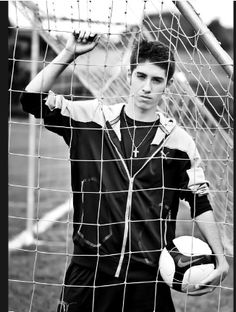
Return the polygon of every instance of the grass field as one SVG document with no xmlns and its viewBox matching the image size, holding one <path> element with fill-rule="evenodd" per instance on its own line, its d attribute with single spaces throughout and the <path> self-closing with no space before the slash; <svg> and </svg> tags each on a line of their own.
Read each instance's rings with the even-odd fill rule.
<svg viewBox="0 0 236 312">
<path fill-rule="evenodd" d="M 72 225 L 69 221 L 72 215 L 70 210 L 46 232 L 38 236 L 39 244 L 24 247 L 20 250 L 11 252 L 9 256 L 9 311 L 20 312 L 55 312 L 65 271 L 70 259 L 70 255 L 72 251 L 71 240 Z M 38 127 L 37 152 L 41 156 L 37 158 L 35 187 L 37 185 L 35 209 L 35 218 L 40 219 L 43 215 L 68 199 L 70 195 L 70 173 L 67 148 L 62 139 L 43 128 Z M 9 240 L 25 229 L 26 217 L 27 173 L 28 158 L 27 153 L 29 127 L 26 124 L 27 120 L 19 119 L 12 122 L 9 132 L 9 233 Z M 176 307 L 176 312 L 186 311 L 191 312 L 233 312 L 233 262 L 229 257 L 230 271 L 222 286 L 211 294 L 199 297 L 192 297 L 173 291 L 173 297 Z"/>
</svg>

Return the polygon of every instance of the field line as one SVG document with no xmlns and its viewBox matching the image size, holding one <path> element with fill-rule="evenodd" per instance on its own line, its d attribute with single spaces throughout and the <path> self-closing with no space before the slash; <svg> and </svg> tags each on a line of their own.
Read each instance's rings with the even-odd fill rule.
<svg viewBox="0 0 236 312">
<path fill-rule="evenodd" d="M 33 229 L 32 231 L 26 230 L 25 230 L 13 238 L 13 239 L 9 241 L 9 246 L 8 244 L 9 251 L 13 251 L 13 250 L 22 248 L 23 246 L 27 246 L 32 244 L 36 242 L 35 241 L 34 234 L 40 234 L 44 232 L 53 225 L 55 221 L 61 218 L 65 213 L 69 211 L 70 206 L 70 202 L 68 199 L 67 201 L 57 207 L 51 211 L 47 213 L 35 224 L 34 223 Z"/>
</svg>

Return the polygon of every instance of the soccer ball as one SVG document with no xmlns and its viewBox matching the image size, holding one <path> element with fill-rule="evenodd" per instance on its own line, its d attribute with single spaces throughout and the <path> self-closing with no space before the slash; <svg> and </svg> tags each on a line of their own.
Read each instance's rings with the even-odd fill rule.
<svg viewBox="0 0 236 312">
<path fill-rule="evenodd" d="M 192 292 L 196 290 L 195 285 L 200 283 L 204 279 L 215 269 L 215 258 L 212 254 L 211 249 L 208 244 L 201 240 L 197 238 L 190 236 L 181 236 L 174 239 L 173 242 L 173 248 L 170 249 L 164 248 L 161 253 L 159 261 L 159 265 L 160 273 L 164 281 L 172 288 L 178 291 L 183 292 Z"/>
</svg>

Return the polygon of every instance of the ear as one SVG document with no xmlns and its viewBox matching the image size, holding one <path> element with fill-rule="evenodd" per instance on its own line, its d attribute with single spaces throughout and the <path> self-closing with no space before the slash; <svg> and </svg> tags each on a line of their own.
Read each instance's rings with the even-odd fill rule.
<svg viewBox="0 0 236 312">
<path fill-rule="evenodd" d="M 168 79 L 170 80 L 166 83 L 165 88 L 163 91 L 163 93 L 167 93 L 165 94 L 169 93 L 169 89 L 173 82 L 173 78 L 170 78 L 172 79 Z"/>
<path fill-rule="evenodd" d="M 132 75 L 130 69 L 128 69 L 127 76 L 127 80 L 130 85 L 131 82 L 131 77 Z"/>
<path fill-rule="evenodd" d="M 173 78 L 169 79 L 169 80 L 166 85 L 167 89 L 168 88 L 172 85 L 173 81 Z"/>
</svg>

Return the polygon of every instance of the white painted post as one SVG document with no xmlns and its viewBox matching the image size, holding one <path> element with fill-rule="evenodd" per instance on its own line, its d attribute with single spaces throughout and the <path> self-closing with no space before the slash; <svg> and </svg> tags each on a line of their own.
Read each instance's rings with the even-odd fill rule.
<svg viewBox="0 0 236 312">
<path fill-rule="evenodd" d="M 212 54 L 225 71 L 229 77 L 232 81 L 234 80 L 233 73 L 233 61 L 227 53 L 220 45 L 217 39 L 209 29 L 202 21 L 198 15 L 189 1 L 172 1 L 176 6 L 181 13 L 190 23 L 196 32 L 200 32 L 200 39 L 204 42 L 205 46 L 209 49 Z"/>
<path fill-rule="evenodd" d="M 27 220 L 26 229 L 29 234 L 29 240 L 31 240 L 33 235 L 33 223 L 35 203 L 34 189 L 35 185 L 35 153 L 36 131 L 36 120 L 33 115 L 29 115 L 29 132 L 28 147 L 29 145 L 28 153 L 29 157 L 28 168 L 28 178 L 27 201 Z M 38 64 L 37 62 L 39 58 L 39 36 L 36 30 L 32 30 L 31 53 L 31 80 L 37 74 Z"/>
</svg>

